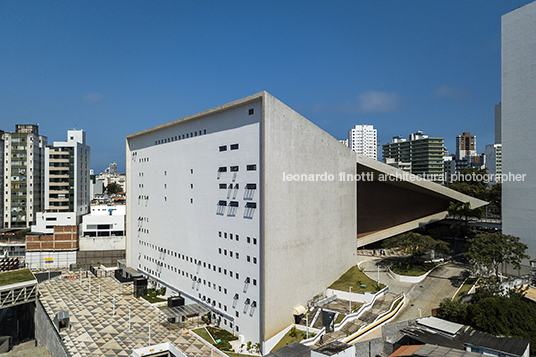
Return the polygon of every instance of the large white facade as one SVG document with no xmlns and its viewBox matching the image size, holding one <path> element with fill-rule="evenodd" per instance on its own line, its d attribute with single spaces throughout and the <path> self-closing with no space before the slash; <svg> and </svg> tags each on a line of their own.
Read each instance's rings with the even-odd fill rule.
<svg viewBox="0 0 536 357">
<path fill-rule="evenodd" d="M 520 237 L 529 247 L 527 254 L 536 258 L 536 241 L 533 236 L 536 229 L 536 165 L 534 161 L 536 149 L 536 100 L 536 70 L 536 1 L 503 15 L 502 20 L 502 98 L 501 102 L 503 174 L 526 174 L 523 180 L 513 180 L 503 181 L 502 192 L 502 206 L 503 232 Z"/>
<path fill-rule="evenodd" d="M 265 354 L 277 343 L 277 334 L 294 322 L 293 310 L 321 293 L 356 262 L 356 249 L 359 244 L 369 244 L 444 217 L 451 199 L 470 203 L 474 209 L 484 203 L 430 182 L 378 182 L 378 175 L 411 175 L 369 158 L 359 155 L 266 92 L 261 93 L 179 120 L 127 136 L 126 143 L 126 169 L 129 197 L 127 204 L 127 264 L 174 292 L 180 292 L 187 302 L 204 304 L 221 318 L 221 326 L 242 337 L 242 341 L 260 342 Z M 412 197 L 413 205 L 406 205 L 402 211 L 390 204 L 399 197 Z M 355 182 L 356 175 L 367 173 L 375 182 Z"/>
<path fill-rule="evenodd" d="M 348 133 L 348 147 L 357 153 L 376 160 L 378 159 L 378 151 L 377 130 L 371 125 L 355 125 L 354 128 L 350 129 Z"/>
<path fill-rule="evenodd" d="M 221 326 L 243 336 L 245 341 L 265 342 L 293 322 L 292 310 L 325 289 L 355 262 L 356 237 L 355 212 L 355 190 L 345 191 L 349 183 L 325 182 L 302 183 L 283 180 L 284 174 L 336 172 L 344 171 L 355 174 L 355 155 L 335 139 L 267 93 L 263 92 L 212 110 L 127 137 L 127 176 L 129 199 L 127 203 L 127 264 L 193 301 L 205 304 L 221 317 Z M 320 261 L 331 261 L 328 266 Z"/>
</svg>

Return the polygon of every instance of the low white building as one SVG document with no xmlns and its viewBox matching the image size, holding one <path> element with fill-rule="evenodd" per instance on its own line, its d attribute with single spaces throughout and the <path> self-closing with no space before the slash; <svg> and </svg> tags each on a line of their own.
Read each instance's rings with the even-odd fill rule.
<svg viewBox="0 0 536 357">
<path fill-rule="evenodd" d="M 77 259 L 80 266 L 95 265 L 115 266 L 118 259 L 124 259 L 126 246 L 125 227 L 125 205 L 97 205 L 91 207 L 91 213 L 83 217 L 80 227 L 79 248 Z"/>
</svg>

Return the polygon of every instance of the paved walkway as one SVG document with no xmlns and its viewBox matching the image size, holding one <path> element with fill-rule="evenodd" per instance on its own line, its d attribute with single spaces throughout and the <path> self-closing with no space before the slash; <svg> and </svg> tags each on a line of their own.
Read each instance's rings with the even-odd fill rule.
<svg viewBox="0 0 536 357">
<path fill-rule="evenodd" d="M 91 292 L 89 292 L 89 280 L 85 277 L 80 285 L 80 279 L 60 279 L 59 277 L 39 284 L 40 299 L 52 322 L 59 311 L 69 311 L 71 327 L 60 332 L 65 345 L 72 357 L 123 356 L 131 356 L 134 349 L 166 342 L 170 342 L 189 357 L 202 357 L 211 355 L 210 348 L 175 324 L 168 324 L 159 310 L 151 306 L 142 299 L 138 300 L 126 292 L 116 280 L 110 277 L 100 278 L 91 277 Z M 129 329 L 129 306 L 131 315 Z M 114 311 L 114 292 L 115 294 L 115 314 Z M 99 283 L 101 293 L 99 302 Z M 150 344 L 149 341 L 149 325 L 150 327 Z"/>
<path fill-rule="evenodd" d="M 317 342 L 317 345 L 325 344 L 348 336 L 358 331 L 362 327 L 370 324 L 376 320 L 381 315 L 389 311 L 392 304 L 396 299 L 398 295 L 391 293 L 387 293 L 382 296 L 377 298 L 371 308 L 364 311 L 359 318 L 345 323 L 340 330 L 327 333 L 322 336 L 322 343 Z"/>
</svg>

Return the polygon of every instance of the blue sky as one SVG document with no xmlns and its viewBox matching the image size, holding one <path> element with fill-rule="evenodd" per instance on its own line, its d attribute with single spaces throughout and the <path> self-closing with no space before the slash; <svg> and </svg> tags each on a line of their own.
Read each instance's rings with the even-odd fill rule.
<svg viewBox="0 0 536 357">
<path fill-rule="evenodd" d="M 39 123 L 41 134 L 48 137 L 49 142 L 66 140 L 66 130 L 73 128 L 84 129 L 92 151 L 91 166 L 98 173 L 115 160 L 120 171 L 124 171 L 125 136 L 142 130 L 221 105 L 264 90 L 270 93 L 337 138 L 345 138 L 349 128 L 356 124 L 373 124 L 378 130 L 378 138 L 383 145 L 394 136 L 422 130 L 431 136 L 443 137 L 450 152 L 455 151 L 455 137 L 466 130 L 476 135 L 479 153 L 494 140 L 494 105 L 500 102 L 500 19 L 502 15 L 530 2 L 526 0 L 324 1 L 0 1 L 0 129 L 13 132 L 16 123 Z"/>
</svg>

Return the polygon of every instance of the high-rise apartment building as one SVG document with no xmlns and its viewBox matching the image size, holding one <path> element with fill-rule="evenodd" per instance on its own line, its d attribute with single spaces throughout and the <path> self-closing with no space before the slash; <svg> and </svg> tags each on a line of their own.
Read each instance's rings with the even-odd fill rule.
<svg viewBox="0 0 536 357">
<path fill-rule="evenodd" d="M 301 311 L 310 299 L 321 293 L 355 263 L 355 252 L 357 248 L 444 218 L 451 200 L 471 203 L 473 207 L 482 206 L 482 202 L 427 181 L 410 180 L 411 175 L 372 159 L 357 154 L 265 91 L 234 102 L 128 136 L 126 140 L 127 161 L 126 170 L 129 196 L 126 209 L 127 249 L 126 264 L 172 292 L 180 293 L 188 305 L 199 304 L 212 312 L 222 327 L 240 336 L 241 340 L 261 343 L 263 353 L 269 352 L 282 337 L 281 332 L 294 323 L 293 311 Z M 380 176 L 392 179 L 381 180 Z"/>
<path fill-rule="evenodd" d="M 536 44 L 536 2 L 532 2 L 502 16 L 502 89 L 501 106 L 502 128 L 502 173 L 509 178 L 502 181 L 502 216 L 504 233 L 520 237 L 523 243 L 528 245 L 528 254 L 534 259 L 536 255 L 536 240 L 533 235 L 536 230 L 536 164 L 535 160 L 536 144 L 536 103 L 534 99 L 536 95 Z"/>
<path fill-rule="evenodd" d="M 42 210 L 44 206 L 44 167 L 45 147 L 47 143 L 47 138 L 39 135 L 38 126 L 29 124 L 18 124 L 14 133 L 2 132 L 3 159 L 2 164 L 3 182 L 2 219 L 4 228 L 29 228 L 36 219 L 36 213 Z"/>
<path fill-rule="evenodd" d="M 407 163 L 411 163 L 411 173 L 426 177 L 430 180 L 436 182 L 444 182 L 444 164 L 443 160 L 444 150 L 444 138 L 431 138 L 420 130 L 415 133 L 410 134 L 410 140 L 405 140 L 399 136 L 393 137 L 392 143 L 383 144 L 383 155 L 384 161 L 388 159 L 393 159 L 397 162 Z"/>
<path fill-rule="evenodd" d="M 371 125 L 355 125 L 348 133 L 348 147 L 357 153 L 376 160 L 378 159 L 378 151 L 377 130 Z"/>
<path fill-rule="evenodd" d="M 485 165 L 488 174 L 492 174 L 494 178 L 493 183 L 498 182 L 494 179 L 496 179 L 496 175 L 502 175 L 502 144 L 490 144 L 486 146 L 485 151 L 485 155 L 486 161 Z"/>
<path fill-rule="evenodd" d="M 462 160 L 468 157 L 472 157 L 477 156 L 476 147 L 476 136 L 472 135 L 468 132 L 463 132 L 462 135 L 456 136 L 456 160 Z"/>
<path fill-rule="evenodd" d="M 36 225 L 31 227 L 34 232 L 53 233 L 54 226 L 78 225 L 81 221 L 81 216 L 89 213 L 90 201 L 90 148 L 86 143 L 86 134 L 84 130 L 67 130 L 67 140 L 54 142 L 54 144 L 45 148 L 44 203 L 44 209 L 38 214 Z"/>
</svg>

